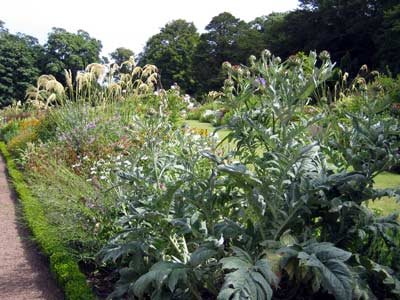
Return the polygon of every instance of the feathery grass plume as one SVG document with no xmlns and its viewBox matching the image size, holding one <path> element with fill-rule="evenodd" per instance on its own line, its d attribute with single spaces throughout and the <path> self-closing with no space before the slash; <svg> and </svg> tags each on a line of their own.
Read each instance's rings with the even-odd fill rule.
<svg viewBox="0 0 400 300">
<path fill-rule="evenodd" d="M 143 70 L 142 77 L 147 77 L 154 73 L 158 72 L 158 68 L 154 65 L 150 64 L 149 64 L 145 65 L 145 66 Z"/>
<path fill-rule="evenodd" d="M 139 91 L 143 92 L 147 92 L 147 91 L 149 87 L 146 83 L 141 83 L 138 88 L 139 90 Z"/>
<path fill-rule="evenodd" d="M 28 88 L 26 92 L 26 100 L 27 98 L 28 102 L 33 101 L 44 101 L 44 97 L 43 96 L 41 92 L 40 94 L 40 89 L 37 87 L 32 86 Z"/>
<path fill-rule="evenodd" d="M 47 96 L 46 105 L 45 103 L 45 108 L 46 108 L 53 102 L 57 99 L 57 95 L 54 93 L 52 93 L 48 98 Z"/>
<path fill-rule="evenodd" d="M 71 92 L 73 89 L 72 78 L 72 74 L 71 70 L 68 70 L 64 69 L 64 76 L 66 81 L 67 87 Z"/>
<path fill-rule="evenodd" d="M 123 62 L 120 67 L 120 68 L 124 68 L 122 67 L 126 66 L 128 70 L 131 70 L 136 67 L 136 63 L 133 57 L 131 56 L 128 60 Z"/>
<path fill-rule="evenodd" d="M 51 80 L 49 80 L 46 85 L 46 91 L 50 92 L 54 92 L 56 95 L 61 96 L 64 94 L 64 86 L 59 82 L 55 79 Z"/>
<path fill-rule="evenodd" d="M 147 79 L 146 82 L 148 85 L 152 85 L 157 83 L 158 79 L 158 74 L 156 73 L 151 74 Z"/>
<path fill-rule="evenodd" d="M 64 88 L 62 84 L 56 80 L 55 76 L 49 75 L 41 75 L 37 80 L 36 87 L 31 87 L 27 89 L 26 94 L 27 102 L 37 109 L 48 108 L 48 105 L 59 97 L 60 100 L 63 100 L 64 92 Z"/>
<path fill-rule="evenodd" d="M 94 63 L 90 64 L 86 67 L 85 71 L 89 73 L 91 79 L 97 80 L 104 76 L 105 75 L 106 67 L 102 64 L 97 63 Z"/>
<path fill-rule="evenodd" d="M 42 88 L 46 88 L 47 82 L 52 80 L 56 80 L 56 79 L 53 75 L 49 75 L 43 74 L 45 75 L 41 75 L 37 80 L 37 85 L 38 89 Z"/>
<path fill-rule="evenodd" d="M 84 72 L 79 71 L 77 72 L 76 81 L 78 92 L 81 92 L 85 86 L 87 86 L 89 84 L 90 80 L 89 76 Z"/>
<path fill-rule="evenodd" d="M 122 92 L 122 87 L 118 84 L 119 83 L 113 82 L 108 86 L 108 90 L 111 96 L 114 96 L 112 97 L 117 98 L 121 96 Z"/>
<path fill-rule="evenodd" d="M 136 66 L 133 70 L 131 74 L 133 78 L 134 77 L 137 75 L 137 76 L 141 76 L 141 75 L 143 71 L 143 70 L 140 66 Z"/>
</svg>

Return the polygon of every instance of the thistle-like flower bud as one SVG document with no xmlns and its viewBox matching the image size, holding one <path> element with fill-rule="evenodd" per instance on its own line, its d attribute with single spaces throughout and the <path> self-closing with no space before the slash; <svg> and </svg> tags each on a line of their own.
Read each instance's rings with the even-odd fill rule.
<svg viewBox="0 0 400 300">
<path fill-rule="evenodd" d="M 361 66 L 360 71 L 367 72 L 368 72 L 368 66 L 365 64 Z"/>
<path fill-rule="evenodd" d="M 276 57 L 274 57 L 273 62 L 275 64 L 280 64 L 282 61 L 280 57 L 278 56 Z"/>
<path fill-rule="evenodd" d="M 240 76 L 243 75 L 243 70 L 240 65 L 235 65 L 231 67 L 233 68 L 232 69 L 234 73 L 235 74 L 236 74 Z"/>
<path fill-rule="evenodd" d="M 271 52 L 267 49 L 266 49 L 264 50 L 263 50 L 262 54 L 261 54 L 264 59 L 268 59 L 272 56 Z"/>
<path fill-rule="evenodd" d="M 379 77 L 380 74 L 379 71 L 375 70 L 371 72 L 370 75 L 375 77 Z"/>
<path fill-rule="evenodd" d="M 230 79 L 225 79 L 224 83 L 224 87 L 232 87 L 234 84 L 232 80 Z"/>
<path fill-rule="evenodd" d="M 330 59 L 330 55 L 328 51 L 325 50 L 323 51 L 319 54 L 319 58 L 323 61 L 326 61 Z"/>
<path fill-rule="evenodd" d="M 294 67 L 299 66 L 301 63 L 301 61 L 299 57 L 295 55 L 291 55 L 288 59 L 287 61 L 288 61 L 289 66 Z"/>
<path fill-rule="evenodd" d="M 230 63 L 231 62 L 226 61 L 222 63 L 222 68 L 224 71 L 228 71 L 231 70 L 232 66 Z"/>
<path fill-rule="evenodd" d="M 256 61 L 256 57 L 253 55 L 252 54 L 249 58 L 249 62 L 252 67 L 254 65 Z"/>
<path fill-rule="evenodd" d="M 342 78 L 342 81 L 345 82 L 346 82 L 349 76 L 349 73 L 347 72 L 345 72 Z"/>
</svg>

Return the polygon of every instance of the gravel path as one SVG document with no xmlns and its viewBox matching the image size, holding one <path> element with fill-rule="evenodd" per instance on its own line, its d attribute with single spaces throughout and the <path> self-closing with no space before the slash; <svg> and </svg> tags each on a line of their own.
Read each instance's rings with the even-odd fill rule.
<svg viewBox="0 0 400 300">
<path fill-rule="evenodd" d="M 30 238 L 28 230 L 24 227 L 13 192 L 10 189 L 7 181 L 6 170 L 4 160 L 0 155 L 0 300 L 60 300 L 64 299 L 63 294 L 58 288 L 49 270 L 46 258 L 39 254 L 38 250 Z"/>
</svg>

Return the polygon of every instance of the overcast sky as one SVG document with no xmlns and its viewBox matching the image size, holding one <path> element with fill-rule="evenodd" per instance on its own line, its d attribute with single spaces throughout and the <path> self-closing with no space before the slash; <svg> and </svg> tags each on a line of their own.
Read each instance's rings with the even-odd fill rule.
<svg viewBox="0 0 400 300">
<path fill-rule="evenodd" d="M 266 15 L 272 12 L 280 12 L 294 10 L 298 4 L 298 0 L 163 0 L 142 0 L 138 1 L 132 0 L 66 0 L 62 1 L 56 0 L 1 0 L 0 9 L 0 18 L 11 33 L 21 32 L 36 37 L 42 44 L 46 42 L 48 34 L 52 27 L 60 27 L 75 33 L 80 29 L 87 31 L 91 36 L 102 41 L 103 47 L 103 55 L 107 55 L 118 47 L 125 47 L 131 49 L 137 54 L 141 51 L 147 40 L 161 29 L 167 22 L 181 18 L 194 23 L 199 32 L 203 32 L 205 27 L 213 17 L 224 11 L 230 12 L 236 17 L 246 21 L 250 21 L 259 16 Z"/>
</svg>

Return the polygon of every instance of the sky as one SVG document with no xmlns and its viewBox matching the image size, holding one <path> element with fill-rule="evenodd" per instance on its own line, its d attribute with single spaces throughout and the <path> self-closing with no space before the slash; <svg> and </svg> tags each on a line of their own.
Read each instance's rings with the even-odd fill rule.
<svg viewBox="0 0 400 300">
<path fill-rule="evenodd" d="M 66 0 L 62 1 L 56 0 L 2 0 L 0 7 L 0 18 L 11 33 L 21 32 L 38 38 L 40 43 L 44 44 L 53 27 L 59 27 L 75 33 L 80 29 L 85 30 L 90 36 L 100 40 L 103 46 L 102 55 L 107 55 L 118 47 L 123 47 L 131 49 L 137 54 L 141 52 L 147 41 L 151 36 L 158 33 L 167 22 L 178 19 L 184 19 L 195 24 L 199 32 L 204 32 L 204 28 L 214 16 L 226 11 L 247 22 L 260 16 L 267 15 L 272 12 L 282 12 L 296 9 L 298 5 L 298 0 L 179 0 L 143 0 L 139 1 L 131 0 Z"/>
</svg>

